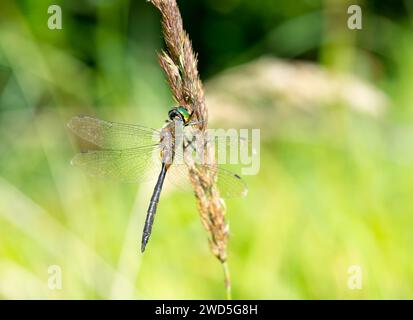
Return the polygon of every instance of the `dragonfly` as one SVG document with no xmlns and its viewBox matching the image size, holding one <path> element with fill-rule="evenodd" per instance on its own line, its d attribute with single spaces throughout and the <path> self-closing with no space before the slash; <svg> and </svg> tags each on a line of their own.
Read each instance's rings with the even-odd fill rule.
<svg viewBox="0 0 413 320">
<path fill-rule="evenodd" d="M 144 252 L 150 237 L 161 193 L 166 177 L 174 184 L 186 188 L 191 185 L 189 177 L 188 162 L 185 155 L 191 154 L 195 151 L 193 138 L 178 133 L 180 127 L 184 133 L 199 122 L 191 120 L 192 115 L 185 107 L 179 106 L 171 109 L 168 113 L 168 119 L 160 130 L 138 125 L 118 123 L 107 121 L 84 115 L 76 116 L 68 122 L 68 126 L 78 137 L 95 145 L 98 149 L 83 150 L 72 159 L 71 164 L 81 168 L 88 174 L 92 176 L 113 179 L 124 182 L 137 183 L 153 179 L 158 175 L 149 204 L 142 234 L 141 247 L 141 252 Z M 196 162 L 195 167 L 202 166 L 203 170 L 215 178 L 214 182 L 223 198 L 241 197 L 247 195 L 247 186 L 239 175 L 225 169 L 218 165 L 205 162 Z M 176 152 L 181 142 L 183 153 Z M 205 148 L 208 142 L 203 142 Z"/>
</svg>

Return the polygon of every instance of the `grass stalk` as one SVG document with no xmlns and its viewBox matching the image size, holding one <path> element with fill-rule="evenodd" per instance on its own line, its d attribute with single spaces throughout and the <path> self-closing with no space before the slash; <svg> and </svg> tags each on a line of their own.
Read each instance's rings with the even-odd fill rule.
<svg viewBox="0 0 413 320">
<path fill-rule="evenodd" d="M 158 55 L 159 62 L 166 75 L 167 80 L 177 104 L 186 108 L 192 115 L 191 120 L 196 122 L 198 130 L 206 134 L 208 123 L 208 112 L 205 102 L 203 86 L 197 68 L 197 57 L 193 50 L 189 37 L 183 27 L 183 21 L 176 0 L 149 0 L 161 13 L 163 36 L 167 48 Z M 209 244 L 212 252 L 221 263 L 223 267 L 227 297 L 231 298 L 231 286 L 229 270 L 227 260 L 228 226 L 225 217 L 225 208 L 216 185 L 216 175 L 202 166 L 196 166 L 193 161 L 187 161 L 191 181 L 195 194 L 202 224 L 209 234 Z M 213 159 L 214 152 L 210 146 L 206 146 L 204 151 L 205 159 Z"/>
</svg>

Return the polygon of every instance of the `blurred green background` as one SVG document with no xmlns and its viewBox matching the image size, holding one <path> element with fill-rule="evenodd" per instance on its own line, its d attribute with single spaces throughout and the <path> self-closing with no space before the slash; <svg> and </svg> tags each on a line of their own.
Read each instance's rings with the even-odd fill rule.
<svg viewBox="0 0 413 320">
<path fill-rule="evenodd" d="M 375 0 L 354 1 L 338 0 L 258 0 L 221 0 L 183 1 L 179 3 L 187 30 L 199 55 L 201 77 L 205 82 L 212 127 L 261 128 L 261 169 L 258 175 L 244 177 L 250 189 L 247 198 L 226 201 L 230 228 L 229 263 L 232 275 L 233 297 L 237 299 L 380 299 L 413 298 L 413 237 L 412 232 L 413 142 L 413 5 L 411 1 Z M 0 6 L 0 298 L 106 299 L 111 298 L 142 299 L 205 299 L 225 298 L 221 266 L 209 252 L 206 232 L 202 228 L 192 195 L 169 188 L 162 194 L 153 235 L 144 256 L 138 252 L 143 222 L 153 184 L 129 185 L 89 178 L 68 163 L 77 150 L 75 138 L 66 128 L 67 121 L 76 114 L 91 114 L 107 120 L 160 127 L 174 102 L 155 55 L 163 46 L 158 12 L 146 1 L 106 0 L 74 1 L 2 0 Z M 63 30 L 48 30 L 47 7 L 59 3 L 63 13 Z M 349 30 L 347 8 L 356 3 L 362 7 L 363 30 Z M 48 267 L 59 265 L 62 271 L 62 290 L 50 290 Z M 351 265 L 361 266 L 363 288 L 352 291 L 348 286 Z"/>
</svg>

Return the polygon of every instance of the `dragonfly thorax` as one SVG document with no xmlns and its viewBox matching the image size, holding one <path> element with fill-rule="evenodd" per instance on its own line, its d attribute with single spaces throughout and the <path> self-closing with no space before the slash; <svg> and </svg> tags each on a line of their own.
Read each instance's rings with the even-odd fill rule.
<svg viewBox="0 0 413 320">
<path fill-rule="evenodd" d="M 167 122 L 167 123 L 162 129 L 160 135 L 160 151 L 161 158 L 163 163 L 167 164 L 171 164 L 175 161 L 176 153 L 181 154 L 181 149 L 183 145 L 184 128 L 185 126 L 184 122 L 180 119 L 176 117 Z"/>
</svg>

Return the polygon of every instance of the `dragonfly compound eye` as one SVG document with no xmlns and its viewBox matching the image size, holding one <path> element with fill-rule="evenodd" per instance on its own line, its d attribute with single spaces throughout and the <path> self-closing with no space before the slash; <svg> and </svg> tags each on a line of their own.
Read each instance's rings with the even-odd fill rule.
<svg viewBox="0 0 413 320">
<path fill-rule="evenodd" d="M 187 109 L 185 107 L 179 106 L 180 107 L 176 108 L 177 112 L 181 115 L 181 119 L 183 120 L 184 124 L 187 124 L 189 121 L 191 116 Z"/>
<path fill-rule="evenodd" d="M 169 111 L 168 116 L 170 120 L 178 119 L 181 121 L 185 124 L 187 124 L 188 123 L 190 119 L 190 115 L 188 111 L 185 107 L 179 106 L 181 107 L 173 108 L 173 109 Z"/>
<path fill-rule="evenodd" d="M 171 109 L 168 113 L 168 116 L 170 120 L 175 120 L 173 119 L 178 118 L 183 121 L 182 117 L 178 111 L 177 112 L 177 108 L 175 108 Z"/>
</svg>

